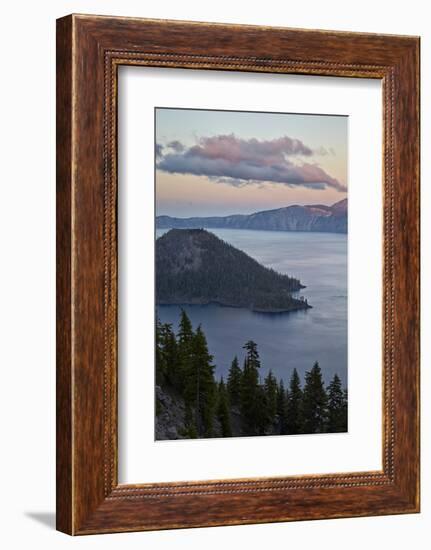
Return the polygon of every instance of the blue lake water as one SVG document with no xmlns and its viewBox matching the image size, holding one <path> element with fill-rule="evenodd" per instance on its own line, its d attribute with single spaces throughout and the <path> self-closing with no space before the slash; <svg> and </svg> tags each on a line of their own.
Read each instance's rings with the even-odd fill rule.
<svg viewBox="0 0 431 550">
<path fill-rule="evenodd" d="M 262 365 L 262 377 L 271 369 L 276 376 L 288 383 L 292 370 L 296 367 L 302 379 L 305 371 L 310 370 L 316 360 L 320 363 L 326 382 L 336 373 L 347 384 L 347 236 L 342 234 L 218 229 L 209 230 L 225 241 L 242 250 L 264 265 L 299 279 L 307 287 L 297 294 L 306 296 L 312 309 L 279 314 L 257 313 L 241 308 L 230 308 L 213 305 L 184 307 L 194 326 L 201 324 L 207 338 L 210 352 L 214 357 L 217 377 L 226 376 L 232 360 L 235 355 L 242 361 L 244 343 L 251 339 L 257 342 Z M 172 323 L 177 330 L 180 306 L 158 306 L 158 315 L 162 323 Z M 157 230 L 157 238 L 167 231 Z"/>
</svg>

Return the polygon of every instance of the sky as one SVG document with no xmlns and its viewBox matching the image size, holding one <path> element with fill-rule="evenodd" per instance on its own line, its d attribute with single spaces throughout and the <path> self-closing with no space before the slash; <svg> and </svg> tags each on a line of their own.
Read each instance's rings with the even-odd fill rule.
<svg viewBox="0 0 431 550">
<path fill-rule="evenodd" d="M 347 147 L 348 117 L 323 115 L 155 108 L 156 214 L 178 217 L 225 215 L 240 213 L 245 214 L 296 204 L 332 204 L 347 197 Z"/>
</svg>

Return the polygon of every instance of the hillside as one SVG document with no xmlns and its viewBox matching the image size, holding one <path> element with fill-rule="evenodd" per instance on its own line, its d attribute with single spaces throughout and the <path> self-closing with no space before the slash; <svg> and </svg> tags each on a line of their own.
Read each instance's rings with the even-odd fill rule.
<svg viewBox="0 0 431 550">
<path fill-rule="evenodd" d="M 291 294 L 304 287 L 299 280 L 276 272 L 263 266 L 242 251 L 228 244 L 206 230 L 200 229 L 172 229 L 156 240 L 156 300 L 158 304 L 201 304 L 216 303 L 224 306 L 243 307 L 262 312 L 282 312 L 310 308 L 306 300 L 293 298 Z"/>
<path fill-rule="evenodd" d="M 348 394 L 336 372 L 326 389 L 323 379 L 323 373 L 317 361 L 310 370 L 305 372 L 302 383 L 296 368 L 291 371 L 289 385 L 286 390 L 283 380 L 276 377 L 270 369 L 263 374 L 264 367 L 259 354 L 258 345 L 255 341 L 237 342 L 243 356 L 234 355 L 226 377 L 217 379 L 215 373 L 216 369 L 206 335 L 200 324 L 195 330 L 186 312 L 182 310 L 179 317 L 178 331 L 174 331 L 171 323 L 162 323 L 157 318 L 155 331 L 156 351 L 156 384 L 155 391 L 156 411 L 155 434 L 156 440 L 298 434 L 303 433 L 330 433 L 347 431 Z"/>
<path fill-rule="evenodd" d="M 347 215 L 348 203 L 345 199 L 330 206 L 322 205 L 310 205 L 304 206 L 294 205 L 277 209 L 257 212 L 249 215 L 243 215 L 239 214 L 221 217 L 203 217 L 181 218 L 166 216 L 157 216 L 156 221 L 156 228 L 220 228 L 289 231 L 323 232 L 340 233 L 347 233 Z"/>
</svg>

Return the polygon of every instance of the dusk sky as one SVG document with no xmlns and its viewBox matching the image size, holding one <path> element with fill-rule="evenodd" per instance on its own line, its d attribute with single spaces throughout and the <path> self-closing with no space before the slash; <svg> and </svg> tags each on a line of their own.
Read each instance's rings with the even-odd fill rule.
<svg viewBox="0 0 431 550">
<path fill-rule="evenodd" d="M 216 111 L 156 108 L 156 214 L 180 217 L 222 215 L 248 213 L 296 204 L 331 204 L 347 197 L 347 132 L 348 118 L 343 116 L 332 116 L 226 111 Z"/>
</svg>

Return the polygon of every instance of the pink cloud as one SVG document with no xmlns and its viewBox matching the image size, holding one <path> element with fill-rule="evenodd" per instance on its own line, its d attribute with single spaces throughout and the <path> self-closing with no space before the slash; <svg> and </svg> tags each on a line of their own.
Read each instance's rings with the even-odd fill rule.
<svg viewBox="0 0 431 550">
<path fill-rule="evenodd" d="M 313 161 L 314 151 L 299 140 L 285 136 L 273 140 L 243 139 L 232 134 L 201 138 L 197 145 L 187 148 L 178 142 L 166 153 L 160 157 L 157 163 L 157 168 L 162 171 L 170 173 L 190 174 L 203 176 L 237 186 L 260 182 L 271 182 L 291 186 L 302 186 L 320 189 L 331 187 L 339 191 L 346 191 L 346 186 L 328 174 L 316 163 L 303 161 L 302 157 L 306 157 L 309 161 Z"/>
</svg>

